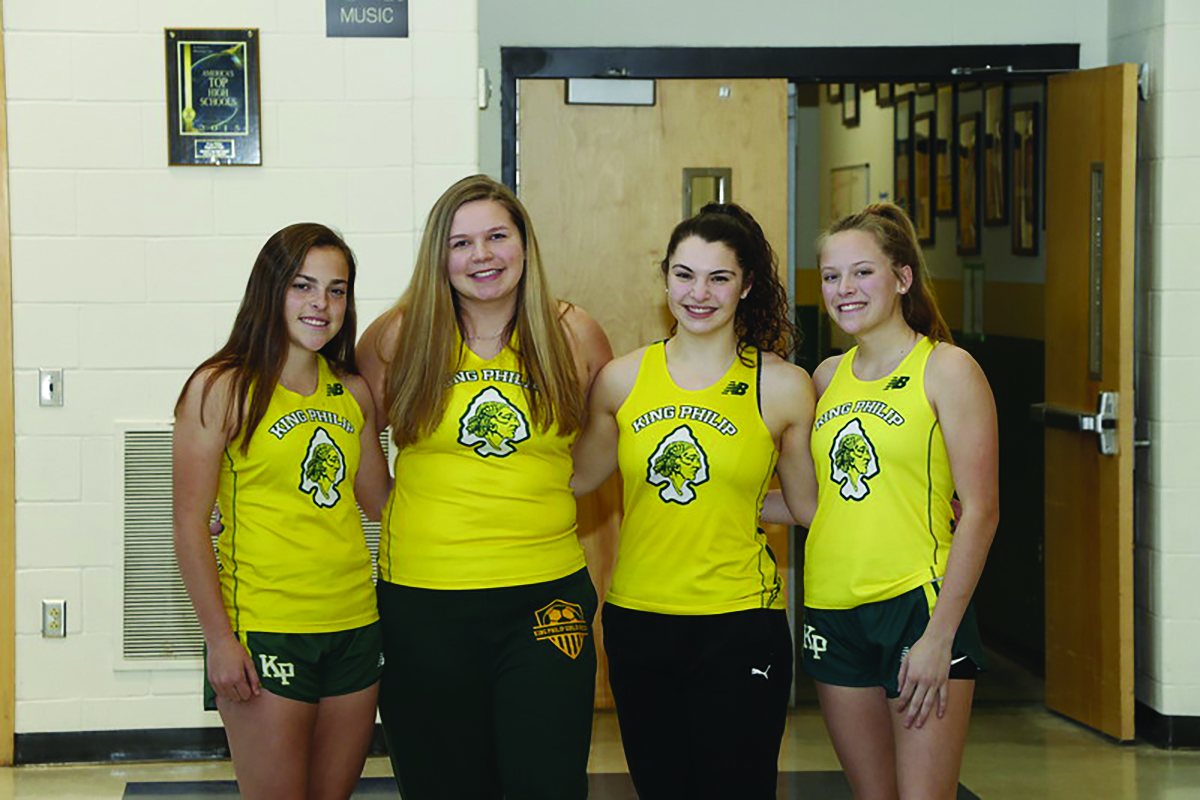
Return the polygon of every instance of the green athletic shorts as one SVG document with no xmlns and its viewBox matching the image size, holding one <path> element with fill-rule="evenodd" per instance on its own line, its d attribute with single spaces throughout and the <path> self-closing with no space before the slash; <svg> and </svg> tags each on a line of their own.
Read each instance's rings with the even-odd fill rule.
<svg viewBox="0 0 1200 800">
<path fill-rule="evenodd" d="M 803 623 L 803 663 L 805 671 L 816 681 L 837 686 L 856 687 L 882 686 L 889 698 L 899 697 L 898 675 L 902 658 L 926 630 L 940 585 L 935 582 L 926 584 L 897 597 L 844 610 L 815 609 L 806 607 Z M 986 669 L 986 661 L 972 605 L 968 606 L 953 642 L 950 679 L 973 679 L 977 673 Z"/>
<path fill-rule="evenodd" d="M 379 680 L 383 667 L 381 624 L 377 621 L 366 626 L 345 631 L 308 634 L 253 632 L 238 632 L 238 637 L 251 656 L 263 688 L 275 695 L 307 703 L 318 703 L 322 698 L 350 694 L 368 688 Z M 216 694 L 205 676 L 204 685 L 204 706 L 206 710 L 216 710 Z"/>
</svg>

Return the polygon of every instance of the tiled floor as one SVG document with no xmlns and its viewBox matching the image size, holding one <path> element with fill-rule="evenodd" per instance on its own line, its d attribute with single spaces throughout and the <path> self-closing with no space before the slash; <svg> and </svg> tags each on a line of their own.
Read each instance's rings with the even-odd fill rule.
<svg viewBox="0 0 1200 800">
<path fill-rule="evenodd" d="M 1044 798 L 1100 800 L 1130 798 L 1141 800 L 1193 800 L 1200 797 L 1200 752 L 1167 752 L 1142 744 L 1120 746 L 1032 705 L 990 705 L 983 702 L 974 715 L 961 781 L 983 800 L 1040 800 Z M 0 769 L 0 799 L 117 800 L 123 797 L 127 782 L 221 780 L 233 777 L 227 761 L 188 764 L 169 763 L 110 766 L 41 766 Z M 806 706 L 791 713 L 780 764 L 787 771 L 825 771 L 839 768 L 816 708 Z M 615 718 L 609 711 L 596 716 L 591 771 L 602 774 L 626 771 Z M 386 759 L 370 759 L 366 776 L 388 776 L 391 769 Z"/>
</svg>

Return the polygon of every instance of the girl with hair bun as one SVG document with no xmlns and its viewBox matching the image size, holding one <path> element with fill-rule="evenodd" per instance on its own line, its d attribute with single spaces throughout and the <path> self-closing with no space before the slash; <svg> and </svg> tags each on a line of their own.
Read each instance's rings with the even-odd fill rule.
<svg viewBox="0 0 1200 800">
<path fill-rule="evenodd" d="M 970 600 L 981 573 L 998 521 L 998 444 L 995 406 L 985 375 L 970 355 L 956 347 L 935 302 L 933 288 L 911 221 L 898 206 L 879 203 L 835 222 L 817 241 L 824 304 L 832 320 L 856 340 L 856 346 L 823 362 L 813 374 L 818 398 L 811 443 L 820 500 L 806 542 L 803 664 L 816 683 L 827 728 L 857 799 L 955 798 L 976 675 L 985 663 Z M 773 499 L 764 518 L 789 522 L 780 502 Z M 961 518 L 951 533 L 953 495 L 961 501 Z"/>
<path fill-rule="evenodd" d="M 710 204 L 674 229 L 661 267 L 669 309 L 675 320 L 671 337 L 610 362 L 598 376 L 590 396 L 588 424 L 575 449 L 575 494 L 591 492 L 619 465 L 624 487 L 624 511 L 617 562 L 602 615 L 611 683 L 630 774 L 642 800 L 683 797 L 775 798 L 777 763 L 792 678 L 793 654 L 781 578 L 758 518 L 772 476 L 778 474 L 787 508 L 797 519 L 810 519 L 816 501 L 808 447 L 814 397 L 810 376 L 786 360 L 796 340 L 785 289 L 776 274 L 776 258 L 758 222 L 739 205 Z"/>
</svg>

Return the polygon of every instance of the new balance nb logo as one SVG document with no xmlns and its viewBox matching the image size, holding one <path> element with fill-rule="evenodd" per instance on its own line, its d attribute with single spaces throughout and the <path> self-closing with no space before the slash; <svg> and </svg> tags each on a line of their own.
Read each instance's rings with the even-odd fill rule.
<svg viewBox="0 0 1200 800">
<path fill-rule="evenodd" d="M 744 396 L 748 390 L 749 386 L 746 382 L 731 381 L 722 391 L 722 395 L 729 395 Z"/>
<path fill-rule="evenodd" d="M 275 655 L 260 654 L 261 668 L 261 676 L 280 680 L 281 685 L 289 685 L 289 681 L 295 674 L 293 663 L 278 662 Z"/>
<path fill-rule="evenodd" d="M 820 660 L 822 655 L 828 648 L 828 643 L 826 638 L 815 632 L 815 628 L 807 624 L 804 626 L 803 639 L 803 649 L 811 651 L 813 660 Z"/>
<path fill-rule="evenodd" d="M 326 384 L 327 396 L 341 396 L 344 392 L 344 387 L 342 383 Z"/>
<path fill-rule="evenodd" d="M 901 389 L 905 387 L 909 380 L 909 376 L 895 376 L 890 379 L 884 388 L 885 390 L 894 389 Z"/>
</svg>

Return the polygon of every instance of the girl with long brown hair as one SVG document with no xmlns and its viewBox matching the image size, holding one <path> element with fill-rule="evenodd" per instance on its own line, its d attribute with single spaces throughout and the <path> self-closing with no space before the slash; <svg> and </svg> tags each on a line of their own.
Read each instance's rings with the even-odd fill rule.
<svg viewBox="0 0 1200 800">
<path fill-rule="evenodd" d="M 511 190 L 485 176 L 472 176 L 453 185 L 437 200 L 428 218 L 410 286 L 397 305 L 370 325 L 358 347 L 359 359 L 374 394 L 378 415 L 390 422 L 396 447 L 395 486 L 384 512 L 378 591 L 386 660 L 379 704 L 397 782 L 406 800 L 481 798 L 585 798 L 596 663 L 591 625 L 598 603 L 576 535 L 570 449 L 583 421 L 588 386 L 612 353 L 602 330 L 582 309 L 555 300 L 549 289 L 530 217 Z"/>
<path fill-rule="evenodd" d="M 267 241 L 255 262 L 228 342 L 190 375 L 177 402 L 174 436 L 174 536 L 178 563 L 207 643 L 205 704 L 219 711 L 226 730 L 242 797 L 344 800 L 356 787 L 372 734 L 380 668 L 380 634 L 371 581 L 371 565 L 358 507 L 377 520 L 388 489 L 387 469 L 379 442 L 370 392 L 355 365 L 354 257 L 344 240 L 324 225 L 301 223 L 281 229 Z M 216 498 L 223 525 L 215 562 L 208 524 Z"/>
</svg>

